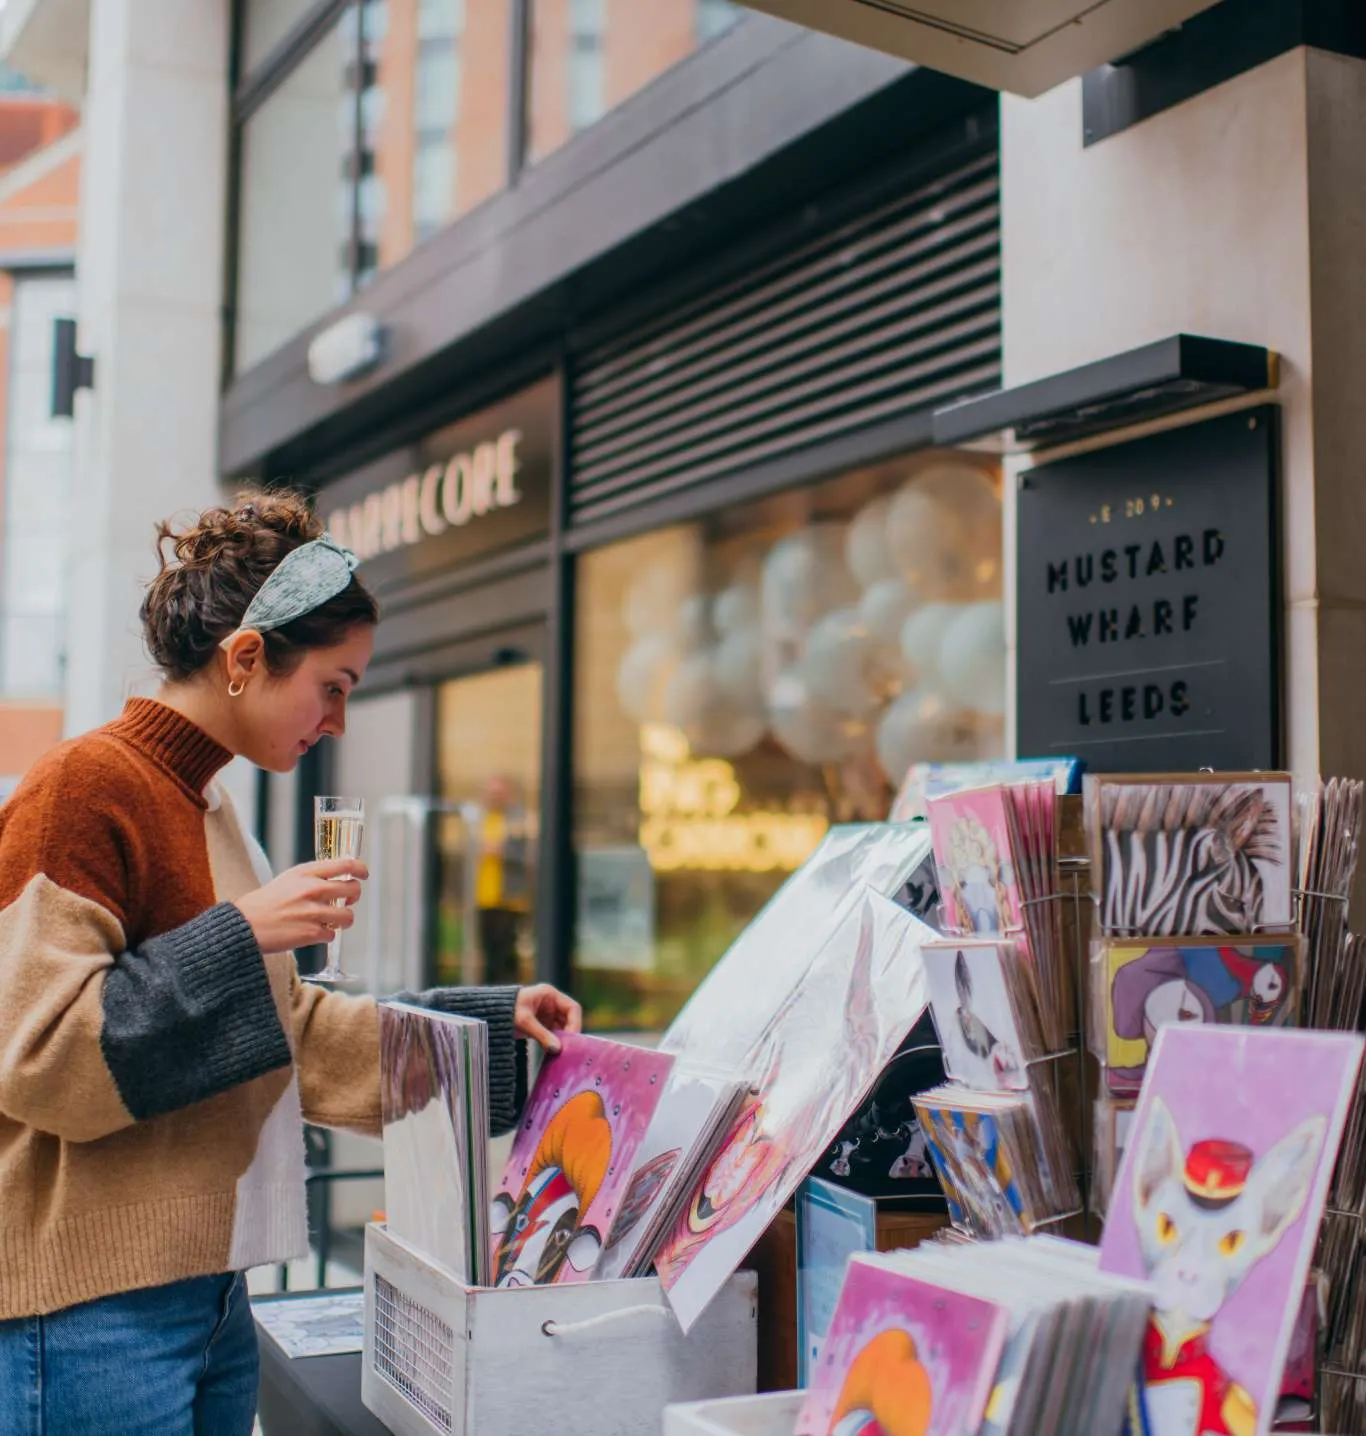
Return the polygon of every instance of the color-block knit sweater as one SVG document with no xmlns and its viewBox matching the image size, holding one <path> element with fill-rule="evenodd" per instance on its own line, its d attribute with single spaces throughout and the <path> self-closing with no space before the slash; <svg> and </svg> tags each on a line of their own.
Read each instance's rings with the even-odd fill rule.
<svg viewBox="0 0 1366 1436">
<path fill-rule="evenodd" d="M 261 883 L 231 804 L 213 777 L 232 755 L 169 706 L 135 699 L 116 722 L 57 748 L 38 763 L 0 811 L 0 1319 L 45 1313 L 115 1292 L 283 1261 L 307 1252 L 302 1121 L 376 1134 L 380 1128 L 378 1025 L 374 1002 L 300 982 L 292 954 L 263 954 L 233 900 Z M 420 999 L 488 1021 L 493 1125 L 511 1126 L 525 1091 L 524 1055 L 512 1029 L 515 989 L 441 990 Z"/>
</svg>

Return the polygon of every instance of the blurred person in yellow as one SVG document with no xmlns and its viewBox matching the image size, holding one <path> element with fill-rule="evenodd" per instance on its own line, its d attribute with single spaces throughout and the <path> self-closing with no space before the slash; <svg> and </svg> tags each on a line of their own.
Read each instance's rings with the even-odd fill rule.
<svg viewBox="0 0 1366 1436">
<path fill-rule="evenodd" d="M 532 865 L 525 810 L 515 781 L 504 775 L 495 775 L 486 783 L 479 827 L 475 901 L 480 945 L 484 960 L 484 982 L 490 985 L 517 984 L 520 965 L 518 946 L 520 928 L 529 913 L 532 881 Z"/>
</svg>

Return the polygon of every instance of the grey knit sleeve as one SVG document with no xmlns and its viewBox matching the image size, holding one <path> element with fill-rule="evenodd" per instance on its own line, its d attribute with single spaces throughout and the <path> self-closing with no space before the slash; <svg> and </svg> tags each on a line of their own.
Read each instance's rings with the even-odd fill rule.
<svg viewBox="0 0 1366 1436">
<path fill-rule="evenodd" d="M 493 1135 L 500 1135 L 516 1125 L 528 1096 L 528 1072 L 526 1042 L 516 1036 L 514 1020 L 517 986 L 471 988 L 433 988 L 416 994 L 398 993 L 399 1000 L 440 1011 L 483 1020 L 488 1027 L 488 1048 L 490 1127 Z"/>
</svg>

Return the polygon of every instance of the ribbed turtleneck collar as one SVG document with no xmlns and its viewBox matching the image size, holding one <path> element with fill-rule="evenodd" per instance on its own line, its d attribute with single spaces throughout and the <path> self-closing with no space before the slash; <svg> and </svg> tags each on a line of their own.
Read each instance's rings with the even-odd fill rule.
<svg viewBox="0 0 1366 1436">
<path fill-rule="evenodd" d="M 127 742 L 179 781 L 196 800 L 203 802 L 204 790 L 211 779 L 232 760 L 233 754 L 190 720 L 166 704 L 147 698 L 131 698 L 121 716 L 107 727 L 107 731 Z"/>
</svg>

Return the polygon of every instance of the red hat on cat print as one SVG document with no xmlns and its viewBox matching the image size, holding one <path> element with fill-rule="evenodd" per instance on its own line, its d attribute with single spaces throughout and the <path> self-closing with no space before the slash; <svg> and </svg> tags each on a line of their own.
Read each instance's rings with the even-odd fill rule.
<svg viewBox="0 0 1366 1436">
<path fill-rule="evenodd" d="M 1208 1138 L 1193 1145 L 1187 1157 L 1184 1173 L 1184 1184 L 1194 1200 L 1206 1207 L 1221 1207 L 1235 1200 L 1243 1192 L 1254 1161 L 1253 1153 L 1240 1143 Z"/>
</svg>

